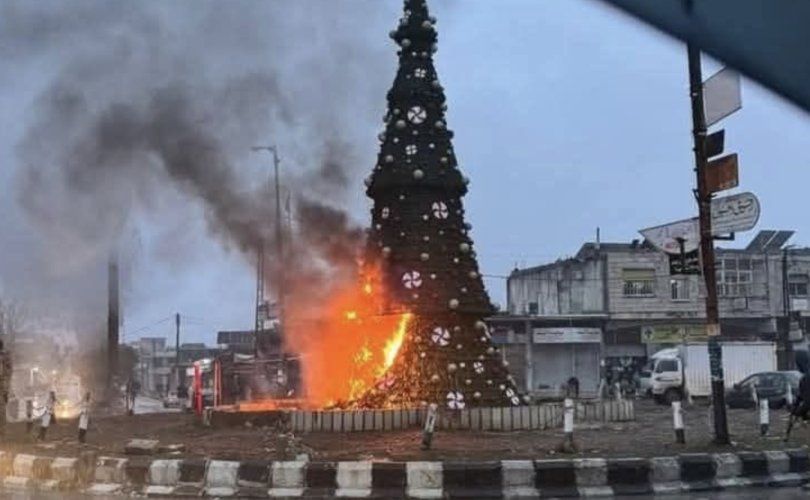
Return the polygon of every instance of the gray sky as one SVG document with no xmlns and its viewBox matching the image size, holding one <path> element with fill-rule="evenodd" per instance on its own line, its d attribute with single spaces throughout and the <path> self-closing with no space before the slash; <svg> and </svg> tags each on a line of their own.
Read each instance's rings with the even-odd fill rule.
<svg viewBox="0 0 810 500">
<path fill-rule="evenodd" d="M 482 269 L 488 275 L 506 275 L 516 265 L 536 265 L 572 254 L 601 227 L 603 241 L 626 241 L 638 237 L 636 230 L 694 215 L 692 158 L 685 47 L 593 0 L 432 0 L 440 37 L 437 65 L 448 96 L 449 117 L 460 165 L 473 182 L 465 200 Z M 228 156 L 253 180 L 268 166 L 269 159 L 246 152 L 252 142 L 264 137 L 288 151 L 282 169 L 304 171 L 311 160 L 306 146 L 337 126 L 351 153 L 350 189 L 334 192 L 334 205 L 347 208 L 360 226 L 366 223 L 368 215 L 362 180 L 373 168 L 386 94 L 396 70 L 396 48 L 387 35 L 401 15 L 401 0 L 330 0 L 333 8 L 309 12 L 292 0 L 269 3 L 245 0 L 239 6 L 251 5 L 249 18 L 222 8 L 223 2 L 199 2 L 189 20 L 178 7 L 126 13 L 102 35 L 115 41 L 118 29 L 126 33 L 128 23 L 155 21 L 172 51 L 150 51 L 130 35 L 126 57 L 149 59 L 156 80 L 187 75 L 217 84 L 234 73 L 271 68 L 298 119 L 292 128 L 267 127 L 254 116 L 230 117 L 235 126 L 223 129 Z M 135 332 L 178 311 L 190 318 L 184 331 L 188 339 L 212 342 L 218 328 L 248 328 L 252 325 L 254 274 L 239 251 L 228 250 L 206 229 L 204 209 L 179 189 L 168 189 L 145 209 L 131 212 L 124 245 L 130 271 L 125 299 L 125 336 L 171 334 L 171 322 Z M 60 31 L 45 27 L 52 35 L 29 40 L 18 34 L 17 43 L 38 47 L 29 53 L 0 37 L 0 53 L 13 54 L 12 64 L 0 67 L 0 183 L 8 194 L 0 202 L 0 282 L 8 291 L 48 289 L 65 298 L 74 289 L 104 299 L 98 273 L 86 270 L 92 248 L 52 241 L 46 233 L 54 227 L 31 219 L 19 204 L 20 144 L 34 120 L 37 97 L 75 52 L 91 51 L 92 38 L 65 45 Z M 810 129 L 809 116 L 748 80 L 743 87 L 744 109 L 724 122 L 727 150 L 741 154 L 741 189 L 754 191 L 763 203 L 759 228 L 796 229 L 795 243 L 806 243 L 809 230 L 801 205 L 810 175 L 806 138 Z M 488 279 L 488 289 L 496 302 L 505 303 L 505 279 Z M 98 92 L 114 95 L 118 81 L 103 77 Z M 706 77 L 720 66 L 705 61 Z M 0 0 L 0 8 L 24 3 Z M 71 302 L 54 301 L 56 312 Z M 205 11 L 220 6 L 205 22 Z M 30 276 L 38 287 L 23 285 Z M 29 147 L 48 149 L 45 141 Z M 183 43 L 186 38 L 211 43 Z M 306 0 L 310 8 L 324 3 Z M 279 30 L 278 37 L 263 30 Z"/>
</svg>

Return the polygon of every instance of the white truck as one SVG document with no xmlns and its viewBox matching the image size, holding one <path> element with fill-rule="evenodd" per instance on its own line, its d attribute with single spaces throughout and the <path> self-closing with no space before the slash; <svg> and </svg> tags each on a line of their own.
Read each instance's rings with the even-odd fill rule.
<svg viewBox="0 0 810 500">
<path fill-rule="evenodd" d="M 681 346 L 662 350 L 652 355 L 652 395 L 657 402 L 668 403 L 684 397 L 686 391 L 693 397 L 709 396 L 711 392 L 711 381 L 707 343 L 689 343 Z M 722 351 L 725 388 L 730 388 L 748 376 L 755 373 L 776 370 L 776 345 L 772 342 L 722 342 Z"/>
</svg>

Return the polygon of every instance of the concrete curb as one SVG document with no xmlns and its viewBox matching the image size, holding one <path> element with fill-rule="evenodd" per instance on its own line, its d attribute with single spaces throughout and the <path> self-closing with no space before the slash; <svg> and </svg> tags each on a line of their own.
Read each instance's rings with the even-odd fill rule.
<svg viewBox="0 0 810 500">
<path fill-rule="evenodd" d="M 52 458 L 23 454 L 0 453 L 0 478 L 5 488 L 57 491 L 82 491 L 89 495 L 141 494 L 148 497 L 267 498 L 396 498 L 431 499 L 484 497 L 509 499 L 594 497 L 708 491 L 754 486 L 798 486 L 810 481 L 810 457 L 806 448 L 776 451 L 705 454 L 683 454 L 675 457 L 602 459 L 598 458 L 543 460 L 412 462 L 379 462 L 357 461 L 335 462 L 244 462 L 209 460 L 149 460 L 142 458 L 125 459 L 98 457 L 91 471 L 83 470 L 83 460 L 70 458 Z"/>
</svg>

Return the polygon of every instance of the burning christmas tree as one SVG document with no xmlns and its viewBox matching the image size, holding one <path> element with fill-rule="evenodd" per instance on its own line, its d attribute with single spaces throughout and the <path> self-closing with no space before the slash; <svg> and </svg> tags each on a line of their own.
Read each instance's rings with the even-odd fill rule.
<svg viewBox="0 0 810 500">
<path fill-rule="evenodd" d="M 388 96 L 388 107 L 377 166 L 367 181 L 367 194 L 374 202 L 366 256 L 366 267 L 379 270 L 370 274 L 367 291 L 379 285 L 384 292 L 386 304 L 382 314 L 402 318 L 407 332 L 401 337 L 376 384 L 353 403 L 358 406 L 381 407 L 435 403 L 453 409 L 475 406 L 520 405 L 523 401 L 500 353 L 493 345 L 484 318 L 492 314 L 493 309 L 481 278 L 461 199 L 466 194 L 468 181 L 461 173 L 451 141 L 454 135 L 445 121 L 445 95 L 433 63 L 433 55 L 437 49 L 436 19 L 429 15 L 426 0 L 405 0 L 404 18 L 390 36 L 400 45 L 398 74 Z"/>
</svg>

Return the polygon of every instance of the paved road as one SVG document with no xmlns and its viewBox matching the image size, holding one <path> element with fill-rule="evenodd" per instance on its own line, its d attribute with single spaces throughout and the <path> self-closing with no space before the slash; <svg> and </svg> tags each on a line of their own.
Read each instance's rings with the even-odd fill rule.
<svg viewBox="0 0 810 500">
<path fill-rule="evenodd" d="M 654 497 L 661 500 L 807 500 L 810 496 L 807 491 L 795 488 L 780 488 L 778 489 L 761 489 L 739 490 L 722 493 L 707 493 L 684 495 L 677 495 Z M 123 497 L 106 497 L 59 494 L 45 494 L 41 493 L 29 494 L 14 492 L 6 492 L 0 491 L 0 500 L 84 500 L 88 499 L 97 500 L 119 500 Z M 639 500 L 644 497 L 618 497 L 614 500 Z"/>
</svg>

